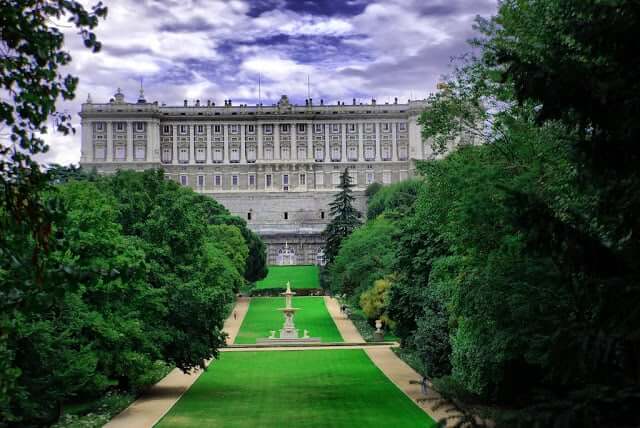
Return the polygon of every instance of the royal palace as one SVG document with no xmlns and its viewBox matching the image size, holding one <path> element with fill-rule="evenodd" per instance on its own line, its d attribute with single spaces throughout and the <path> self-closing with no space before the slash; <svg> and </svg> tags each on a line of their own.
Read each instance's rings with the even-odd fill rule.
<svg viewBox="0 0 640 428">
<path fill-rule="evenodd" d="M 292 104 L 284 94 L 276 104 L 268 105 L 233 104 L 230 99 L 220 105 L 207 101 L 184 102 L 180 107 L 145 101 L 142 90 L 136 102 L 127 102 L 119 89 L 109 103 L 94 103 L 90 98 L 82 106 L 82 143 L 81 166 L 102 173 L 112 173 L 119 169 L 136 169 L 162 168 L 169 178 L 200 193 L 212 196 L 243 220 L 267 242 L 269 264 L 322 264 L 324 260 L 322 232 L 329 220 L 328 206 L 336 190 L 341 172 L 347 168 L 355 186 L 356 207 L 365 213 L 364 189 L 373 182 L 387 184 L 403 180 L 412 175 L 416 160 L 431 158 L 431 146 L 423 141 L 417 120 L 427 103 L 423 101 L 378 103 L 373 99 L 365 103 L 354 100 L 330 105 L 310 98 L 301 105 Z"/>
</svg>

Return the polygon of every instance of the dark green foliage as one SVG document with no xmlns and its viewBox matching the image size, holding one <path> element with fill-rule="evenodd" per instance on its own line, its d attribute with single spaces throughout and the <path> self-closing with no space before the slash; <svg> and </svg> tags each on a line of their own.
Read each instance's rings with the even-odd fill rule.
<svg viewBox="0 0 640 428">
<path fill-rule="evenodd" d="M 4 228 L 2 247 L 11 249 L 0 265 L 2 292 L 0 325 L 5 333 L 0 339 L 1 371 L 0 413 L 10 426 L 40 426 L 56 422 L 62 402 L 96 397 L 111 389 L 135 391 L 156 380 L 158 360 L 187 371 L 201 366 L 206 359 L 216 356 L 225 339 L 221 328 L 234 292 L 245 284 L 244 274 L 249 251 L 244 235 L 226 209 L 210 198 L 206 198 L 165 179 L 161 170 L 141 173 L 121 172 L 109 177 L 87 179 L 81 174 L 50 192 L 43 202 L 57 208 L 52 234 L 55 238 L 46 254 L 41 255 L 43 283 L 51 285 L 51 289 L 34 286 L 23 291 L 17 285 L 29 284 L 32 270 L 28 270 L 34 239 L 24 238 L 24 230 L 1 211 Z"/>
<path fill-rule="evenodd" d="M 414 201 L 416 199 L 421 187 L 420 179 L 411 179 L 395 183 L 387 186 L 383 186 L 368 199 L 367 208 L 367 219 L 370 220 L 385 212 L 388 217 L 397 216 L 403 216 L 407 211 L 412 209 Z"/>
<path fill-rule="evenodd" d="M 383 186 L 380 182 L 374 181 L 373 183 L 369 184 L 365 190 L 365 195 L 367 198 L 367 200 L 370 200 Z"/>
<path fill-rule="evenodd" d="M 372 286 L 374 281 L 382 278 L 391 272 L 395 254 L 392 249 L 394 245 L 393 236 L 397 232 L 397 228 L 393 222 L 382 216 L 372 221 L 368 222 L 353 232 L 348 238 L 343 241 L 339 251 L 333 262 L 328 268 L 332 291 L 339 294 L 345 294 L 358 298 L 359 294 Z"/>
<path fill-rule="evenodd" d="M 340 178 L 340 192 L 336 194 L 334 201 L 330 205 L 330 211 L 331 221 L 327 226 L 323 233 L 325 240 L 325 254 L 328 265 L 332 262 L 338 253 L 342 241 L 356 228 L 362 223 L 359 221 L 360 213 L 352 206 L 354 199 L 351 191 L 354 186 L 351 182 L 351 178 L 346 168 Z"/>
<path fill-rule="evenodd" d="M 370 199 L 371 217 L 392 218 L 399 230 L 389 251 L 396 255 L 388 315 L 396 322 L 396 331 L 407 353 L 414 356 L 458 410 L 466 411 L 459 400 L 478 400 L 508 408 L 493 415 L 498 427 L 627 427 L 640 425 L 640 315 L 640 239 L 640 177 L 638 141 L 639 72 L 636 52 L 640 9 L 634 1 L 546 1 L 512 0 L 501 2 L 495 19 L 477 22 L 482 38 L 477 41 L 479 57 L 469 57 L 430 102 L 420 120 L 425 138 L 431 138 L 437 150 L 446 151 L 458 136 L 464 142 L 483 142 L 481 147 L 464 145 L 443 159 L 417 164 L 423 179 L 413 208 L 389 217 L 382 190 Z M 370 257 L 363 253 L 353 265 Z"/>
</svg>

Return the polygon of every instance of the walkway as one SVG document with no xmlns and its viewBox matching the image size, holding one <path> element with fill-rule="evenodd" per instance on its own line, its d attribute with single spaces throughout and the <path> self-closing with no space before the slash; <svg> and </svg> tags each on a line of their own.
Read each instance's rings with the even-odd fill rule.
<svg viewBox="0 0 640 428">
<path fill-rule="evenodd" d="M 103 427 L 108 428 L 151 428 L 164 416 L 197 379 L 204 370 L 197 370 L 190 374 L 186 374 L 176 368 L 117 416 Z M 243 297 L 238 299 L 232 312 L 224 324 L 223 330 L 228 334 L 227 344 L 233 343 L 248 309 L 250 298 Z M 206 361 L 207 366 L 211 361 Z"/>
<path fill-rule="evenodd" d="M 340 311 L 340 304 L 335 298 L 326 296 L 324 298 L 327 308 L 345 342 L 350 343 L 360 343 L 365 342 L 361 335 L 352 322 L 344 313 Z"/>
</svg>

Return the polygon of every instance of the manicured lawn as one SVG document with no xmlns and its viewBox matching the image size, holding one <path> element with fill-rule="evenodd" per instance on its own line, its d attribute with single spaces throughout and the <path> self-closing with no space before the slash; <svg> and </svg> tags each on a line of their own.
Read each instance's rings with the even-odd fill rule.
<svg viewBox="0 0 640 428">
<path fill-rule="evenodd" d="M 434 427 L 435 423 L 385 377 L 361 349 L 341 350 L 274 351 L 256 352 L 224 352 L 196 382 L 160 422 L 157 427 L 162 428 L 187 427 L 214 427 L 237 428 L 271 427 L 338 428 L 375 428 L 380 427 L 409 428 Z"/>
<path fill-rule="evenodd" d="M 319 281 L 319 270 L 317 266 L 313 265 L 302 265 L 298 266 L 269 266 L 269 272 L 266 278 L 257 282 L 255 288 L 258 289 L 281 288 L 285 290 L 287 281 L 290 281 L 292 289 L 309 288 L 320 288 Z"/>
<path fill-rule="evenodd" d="M 252 298 L 250 304 L 248 312 L 245 317 L 234 343 L 239 344 L 255 344 L 257 338 L 265 338 L 269 336 L 272 329 L 278 333 L 284 322 L 284 318 L 281 311 L 276 310 L 285 306 L 284 297 L 272 298 Z M 302 336 L 304 328 L 308 330 L 311 337 L 320 337 L 323 342 L 343 342 L 342 338 L 326 308 L 323 297 L 293 297 L 292 302 L 293 306 L 300 309 L 296 314 L 294 320 L 296 326 Z"/>
</svg>

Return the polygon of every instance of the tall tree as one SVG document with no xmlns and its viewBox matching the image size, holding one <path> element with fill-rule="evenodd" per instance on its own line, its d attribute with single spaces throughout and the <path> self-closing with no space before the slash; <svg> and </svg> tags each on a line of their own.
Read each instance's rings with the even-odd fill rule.
<svg viewBox="0 0 640 428">
<path fill-rule="evenodd" d="M 326 242 L 325 247 L 325 253 L 328 263 L 332 262 L 338 253 L 342 240 L 361 224 L 359 219 L 360 214 L 353 206 L 354 197 L 352 194 L 353 185 L 348 170 L 346 167 L 340 178 L 339 192 L 335 197 L 334 201 L 330 205 L 330 212 L 331 220 L 323 233 Z"/>
</svg>

